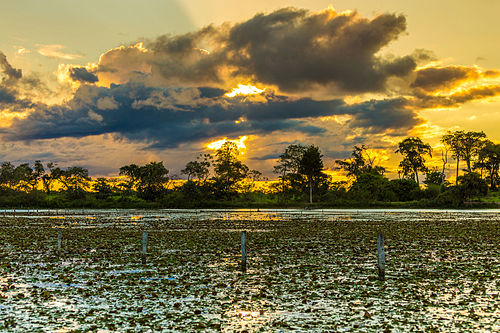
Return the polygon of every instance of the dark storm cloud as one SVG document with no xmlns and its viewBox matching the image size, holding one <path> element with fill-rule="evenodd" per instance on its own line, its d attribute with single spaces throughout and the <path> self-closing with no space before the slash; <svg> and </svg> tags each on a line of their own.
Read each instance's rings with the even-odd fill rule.
<svg viewBox="0 0 500 333">
<path fill-rule="evenodd" d="M 14 68 L 8 61 L 5 55 L 0 50 L 0 107 L 8 106 L 10 112 L 21 112 L 26 111 L 26 108 L 31 107 L 33 103 L 31 100 L 33 95 L 41 93 L 48 95 L 50 94 L 49 90 L 41 81 L 37 74 L 33 73 L 27 76 L 23 76 L 21 69 Z"/>
<path fill-rule="evenodd" d="M 26 118 L 15 120 L 6 137 L 11 140 L 30 140 L 69 137 L 82 137 L 110 133 L 134 141 L 148 142 L 154 148 L 176 147 L 183 143 L 194 142 L 220 136 L 232 136 L 254 134 L 264 134 L 276 131 L 300 132 L 310 135 L 319 135 L 326 132 L 325 128 L 312 124 L 310 120 L 319 117 L 335 115 L 352 115 L 350 126 L 361 128 L 371 132 L 378 130 L 383 131 L 390 128 L 406 129 L 412 124 L 418 123 L 416 116 L 411 110 L 405 108 L 403 100 L 372 101 L 354 105 L 346 105 L 342 100 L 316 101 L 309 99 L 292 99 L 281 96 L 268 95 L 266 103 L 236 98 L 232 99 L 220 96 L 210 99 L 199 97 L 200 102 L 194 99 L 191 104 L 172 104 L 182 93 L 177 89 L 164 89 L 148 87 L 138 84 L 113 85 L 109 88 L 86 86 L 79 89 L 72 100 L 63 105 L 40 107 Z M 116 108 L 99 108 L 103 100 L 113 100 Z M 157 100 L 169 102 L 153 104 L 146 103 L 153 97 Z"/>
<path fill-rule="evenodd" d="M 391 129 L 398 130 L 409 130 L 415 126 L 421 124 L 423 121 L 412 108 L 410 103 L 404 98 L 395 98 L 397 99 L 376 100 L 372 100 L 348 107 L 344 114 L 352 114 L 356 117 L 351 121 L 350 126 L 364 128 L 373 133 L 382 133 L 387 130 Z"/>
<path fill-rule="evenodd" d="M 448 66 L 446 67 L 432 67 L 426 68 L 416 71 L 416 78 L 410 87 L 419 88 L 428 91 L 433 91 L 452 88 L 468 80 L 473 80 L 478 79 L 483 76 L 475 67 L 455 66 Z M 488 71 L 486 76 L 492 76 L 495 71 Z"/>
<path fill-rule="evenodd" d="M 413 55 L 394 59 L 385 59 L 375 54 L 406 30 L 406 21 L 403 15 L 385 14 L 379 15 L 372 19 L 361 18 L 356 12 L 346 15 L 339 15 L 330 10 L 312 14 L 304 9 L 286 8 L 267 14 L 259 14 L 247 21 L 233 25 L 228 24 L 218 27 L 210 26 L 196 32 L 178 36 L 165 35 L 147 45 L 154 52 L 141 54 L 153 65 L 153 72 L 160 73 L 165 79 L 176 79 L 189 82 L 221 82 L 223 73 L 229 72 L 233 75 L 241 75 L 262 83 L 276 85 L 283 91 L 297 91 L 303 89 L 313 89 L 318 85 L 331 86 L 347 92 L 371 92 L 384 90 L 388 77 L 393 76 L 403 77 L 412 72 L 417 66 Z"/>
<path fill-rule="evenodd" d="M 200 82 L 221 82 L 221 75 L 220 71 L 227 65 L 227 56 L 223 47 L 217 51 L 209 53 L 205 48 L 221 47 L 220 43 L 225 39 L 224 34 L 224 29 L 221 27 L 217 28 L 212 26 L 208 26 L 200 30 L 182 35 L 164 35 L 159 37 L 148 45 L 154 54 L 141 54 L 153 67 L 155 72 L 168 80 L 178 80 L 182 82 L 193 82 L 197 84 Z M 130 50 L 126 51 L 133 54 Z"/>
<path fill-rule="evenodd" d="M 383 14 L 371 20 L 360 17 L 356 14 L 332 16 L 330 11 L 312 14 L 302 10 L 289 8 L 279 10 L 268 15 L 260 14 L 251 19 L 232 28 L 230 32 L 228 49 L 234 56 L 229 60 L 238 67 L 237 72 L 254 77 L 261 82 L 278 85 L 282 90 L 297 90 L 315 84 L 334 84 L 346 91 L 355 92 L 378 91 L 383 90 L 388 75 L 405 75 L 415 68 L 416 63 L 408 57 L 403 67 L 400 59 L 397 64 L 384 61 L 375 55 L 381 48 L 397 38 L 406 28 L 406 21 L 403 15 Z M 397 66 L 399 71 L 391 70 Z"/>
<path fill-rule="evenodd" d="M 17 96 L 17 92 L 15 88 L 18 80 L 22 78 L 22 71 L 19 69 L 13 68 L 8 61 L 4 53 L 0 51 L 0 73 L 4 74 L 0 76 L 1 80 L 0 81 L 0 106 L 3 104 L 14 104 L 18 102 Z"/>
<path fill-rule="evenodd" d="M 14 93 L 8 89 L 4 87 L 0 86 L 0 104 L 11 104 L 16 102 L 18 100 L 17 99 Z"/>
<path fill-rule="evenodd" d="M 13 68 L 7 60 L 7 59 L 4 53 L 0 51 L 0 67 L 5 75 L 7 80 L 16 80 L 21 78 L 22 76 L 22 70 L 20 69 Z"/>
<path fill-rule="evenodd" d="M 468 102 L 500 96 L 500 85 L 484 85 L 486 86 L 481 86 L 463 90 L 453 94 L 444 96 L 426 95 L 421 95 L 416 98 L 414 103 L 415 107 L 428 109 L 433 108 L 454 108 Z"/>
<path fill-rule="evenodd" d="M 82 82 L 87 83 L 94 83 L 98 81 L 98 77 L 94 74 L 90 72 L 84 67 L 70 67 L 69 72 L 70 78 L 74 81 Z"/>
<path fill-rule="evenodd" d="M 272 154 L 268 154 L 261 156 L 256 156 L 249 158 L 252 160 L 264 161 L 268 160 L 272 160 L 279 159 L 281 154 L 282 153 L 270 153 Z"/>
</svg>

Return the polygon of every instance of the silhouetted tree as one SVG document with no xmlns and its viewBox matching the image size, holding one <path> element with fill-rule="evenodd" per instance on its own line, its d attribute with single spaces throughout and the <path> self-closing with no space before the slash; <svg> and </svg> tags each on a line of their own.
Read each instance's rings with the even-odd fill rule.
<svg viewBox="0 0 500 333">
<path fill-rule="evenodd" d="M 200 154 L 197 158 L 197 160 L 188 162 L 183 170 L 180 172 L 188 176 L 188 182 L 194 178 L 201 182 L 205 182 L 208 177 L 210 173 L 211 162 L 214 158 L 209 154 Z"/>
<path fill-rule="evenodd" d="M 14 171 L 14 177 L 15 187 L 22 191 L 26 191 L 27 193 L 31 187 L 31 183 L 33 172 L 33 168 L 32 170 L 28 163 L 23 163 L 16 167 Z"/>
<path fill-rule="evenodd" d="M 281 155 L 280 155 L 276 166 L 274 166 L 274 173 L 278 174 L 281 181 L 281 190 L 284 197 L 287 188 L 287 183 L 293 188 L 297 184 L 295 183 L 300 183 L 300 178 L 299 169 L 302 157 L 307 148 L 306 146 L 293 144 L 295 145 L 289 145 Z"/>
<path fill-rule="evenodd" d="M 120 168 L 119 173 L 120 176 L 125 176 L 128 178 L 127 185 L 127 189 L 130 190 L 134 188 L 137 184 L 140 179 L 140 168 L 138 165 L 134 164 L 129 164 L 131 165 L 127 165 Z"/>
<path fill-rule="evenodd" d="M 467 171 L 471 173 L 473 159 L 478 156 L 479 152 L 484 145 L 486 140 L 486 136 L 484 132 L 473 132 L 456 131 L 454 132 L 449 132 L 443 136 L 441 140 L 453 153 L 452 157 L 456 159 L 457 163 L 456 168 L 456 184 L 458 184 L 459 164 L 461 159 L 465 161 L 467 165 Z"/>
<path fill-rule="evenodd" d="M 168 176 L 169 170 L 164 167 L 163 162 L 150 162 L 150 163 L 140 167 L 139 171 L 138 190 L 141 196 L 142 197 L 150 200 L 155 198 L 162 194 L 165 190 L 168 184 L 170 179 Z"/>
<path fill-rule="evenodd" d="M 313 201 L 313 186 L 318 184 L 318 181 L 322 174 L 323 166 L 322 155 L 318 146 L 310 145 L 305 150 L 300 161 L 299 169 L 299 173 L 307 177 L 308 182 L 309 186 L 309 202 L 312 203 Z"/>
<path fill-rule="evenodd" d="M 427 174 L 426 172 L 426 177 L 423 183 L 427 185 L 439 185 L 443 184 L 444 180 L 443 178 L 444 176 L 442 172 L 437 170 L 438 169 L 431 169 L 433 170 L 428 170 Z"/>
<path fill-rule="evenodd" d="M 109 185 L 108 180 L 108 179 L 103 177 L 99 177 L 93 185 L 92 188 L 96 193 L 96 197 L 99 199 L 106 199 L 112 195 L 113 194 L 113 190 L 111 186 Z"/>
<path fill-rule="evenodd" d="M 483 196 L 487 194 L 488 190 L 488 186 L 487 182 L 483 179 L 481 179 L 480 175 L 474 172 L 469 172 L 457 178 L 459 183 L 458 188 L 459 192 L 464 199 L 469 199 L 475 196 Z"/>
<path fill-rule="evenodd" d="M 429 144 L 423 143 L 421 139 L 417 137 L 410 137 L 405 139 L 399 143 L 399 149 L 395 152 L 403 155 L 403 159 L 399 165 L 405 177 L 412 175 L 419 185 L 418 171 L 425 172 L 428 170 L 425 164 L 425 155 L 433 156 L 431 154 L 432 150 Z"/>
<path fill-rule="evenodd" d="M 215 153 L 214 167 L 215 177 L 213 178 L 216 191 L 226 197 L 236 193 L 238 189 L 238 182 L 247 177 L 249 170 L 248 166 L 247 166 L 238 159 L 240 153 L 237 144 L 231 141 L 226 141 Z"/>
<path fill-rule="evenodd" d="M 474 159 L 478 156 L 479 152 L 484 146 L 486 142 L 486 136 L 484 132 L 479 132 L 469 131 L 471 132 L 466 132 L 461 135 L 460 138 L 462 149 L 463 158 L 467 165 L 467 171 L 470 172 L 472 171 L 472 163 Z"/>
<path fill-rule="evenodd" d="M 46 193 L 49 194 L 51 193 L 53 183 L 61 176 L 62 169 L 56 167 L 56 163 L 50 162 L 46 165 L 50 172 L 51 173 L 47 172 L 41 176 L 43 187 Z"/>
<path fill-rule="evenodd" d="M 14 186 L 16 182 L 15 180 L 14 173 L 15 169 L 14 165 L 10 162 L 5 162 L 1 164 L 0 169 L 0 185 L 8 187 L 10 187 Z"/>
<path fill-rule="evenodd" d="M 74 192 L 82 192 L 86 190 L 88 186 L 90 179 L 87 168 L 79 167 L 74 166 L 72 167 L 68 167 L 66 170 L 56 171 L 56 179 L 64 186 L 67 191 Z"/>
<path fill-rule="evenodd" d="M 500 158 L 500 144 L 496 144 L 490 141 L 487 141 L 482 149 L 479 151 L 478 156 L 479 156 L 478 161 L 475 165 L 476 168 L 485 169 L 487 170 L 490 183 L 490 190 L 496 190 L 497 186 L 497 179 L 499 178 Z"/>
<path fill-rule="evenodd" d="M 347 172 L 347 177 L 354 177 L 356 180 L 362 173 L 377 173 L 381 175 L 385 172 L 385 168 L 381 166 L 376 166 L 374 158 L 367 156 L 366 152 L 367 148 L 363 145 L 361 147 L 355 146 L 350 158 L 348 159 L 335 161 L 335 163 L 339 165 L 339 168 Z"/>
</svg>

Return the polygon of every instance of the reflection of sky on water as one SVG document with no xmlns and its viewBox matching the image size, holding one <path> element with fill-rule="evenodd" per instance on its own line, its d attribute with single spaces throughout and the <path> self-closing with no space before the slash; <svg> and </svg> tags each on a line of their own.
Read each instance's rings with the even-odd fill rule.
<svg viewBox="0 0 500 333">
<path fill-rule="evenodd" d="M 387 322 L 401 332 L 411 328 L 425 330 L 435 323 L 444 330 L 460 327 L 475 332 L 495 328 L 500 319 L 497 281 L 492 278 L 499 268 L 498 246 L 491 237 L 477 229 L 481 224 L 498 225 L 499 216 L 497 211 L 456 212 L 432 210 L 413 211 L 325 210 L 308 211 L 294 210 L 161 210 L 155 211 L 121 210 L 96 211 L 68 210 L 64 216 L 62 211 L 24 211 L 25 218 L 0 218 L 0 229 L 12 224 L 19 230 L 31 227 L 46 232 L 45 236 L 14 243 L 6 233 L 0 235 L 8 241 L 0 245 L 0 255 L 18 264 L 0 279 L 0 293 L 9 297 L 0 302 L 0 316 L 20 307 L 27 313 L 43 304 L 48 314 L 58 312 L 67 327 L 73 327 L 69 315 L 76 312 L 86 319 L 91 308 L 98 312 L 82 322 L 82 328 L 88 329 L 91 322 L 104 317 L 110 308 L 118 308 L 111 316 L 114 323 L 147 315 L 156 316 L 159 327 L 167 327 L 177 318 L 177 331 L 205 322 L 220 323 L 219 331 L 263 331 L 382 330 Z M 376 237 L 370 238 L 378 228 L 386 228 L 388 281 L 383 285 L 373 280 Z M 239 231 L 248 230 L 248 272 L 244 278 L 239 271 Z M 148 227 L 150 238 L 148 264 L 144 267 L 137 262 L 141 239 L 140 228 Z M 55 246 L 57 233 L 52 227 L 63 226 L 63 259 L 51 258 L 50 248 Z M 45 290 L 50 291 L 50 297 L 35 305 L 30 301 Z M 424 226 L 418 232 L 408 235 L 400 230 L 411 232 L 410 226 Z M 16 318 L 22 327 L 26 318 L 20 314 Z M 37 325 L 43 325 L 44 315 L 39 315 Z M 52 214 L 66 219 L 51 219 Z M 1 291 L 11 284 L 16 288 Z M 15 298 L 20 293 L 25 294 L 23 298 Z"/>
</svg>

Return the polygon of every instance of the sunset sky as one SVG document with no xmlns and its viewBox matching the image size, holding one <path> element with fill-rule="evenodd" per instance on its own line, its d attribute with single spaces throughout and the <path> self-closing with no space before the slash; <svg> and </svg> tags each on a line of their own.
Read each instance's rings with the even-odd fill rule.
<svg viewBox="0 0 500 333">
<path fill-rule="evenodd" d="M 448 130 L 482 130 L 494 141 L 500 141 L 500 26 L 497 22 L 500 5 L 498 0 L 482 0 L 474 3 L 446 0 L 327 1 L 317 0 L 300 1 L 260 0 L 241 2 L 218 0 L 84 0 L 15 0 L 2 3 L 0 50 L 0 161 L 29 162 L 36 160 L 57 162 L 61 167 L 76 165 L 88 168 L 93 176 L 114 176 L 122 165 L 163 160 L 171 174 L 179 174 L 184 165 L 202 152 L 210 151 L 210 143 L 226 138 L 237 140 L 246 147 L 243 157 L 249 166 L 274 179 L 272 169 L 277 157 L 290 144 L 317 144 L 325 155 L 325 168 L 334 168 L 334 159 L 347 158 L 355 145 L 367 145 L 393 178 L 400 159 L 394 152 L 399 141 L 408 136 L 419 136 L 435 148 L 434 165 L 440 165 L 439 138 Z"/>
</svg>

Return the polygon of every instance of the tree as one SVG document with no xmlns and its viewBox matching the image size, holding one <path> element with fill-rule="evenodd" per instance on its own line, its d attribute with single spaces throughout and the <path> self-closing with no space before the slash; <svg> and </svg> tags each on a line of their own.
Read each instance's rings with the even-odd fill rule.
<svg viewBox="0 0 500 333">
<path fill-rule="evenodd" d="M 180 172 L 188 176 L 188 182 L 194 178 L 198 180 L 198 182 L 205 182 L 208 177 L 210 173 L 210 168 L 213 157 L 209 154 L 201 154 L 197 158 L 197 160 L 188 162 L 183 170 Z"/>
<path fill-rule="evenodd" d="M 310 145 L 305 150 L 300 161 L 299 169 L 299 173 L 306 176 L 308 181 L 309 187 L 309 202 L 312 203 L 313 201 L 313 185 L 318 183 L 318 181 L 322 174 L 323 166 L 322 155 L 318 146 Z"/>
<path fill-rule="evenodd" d="M 500 157 L 500 144 L 496 144 L 488 140 L 478 154 L 479 158 L 477 163 L 475 163 L 475 168 L 485 169 L 487 170 L 490 183 L 490 189 L 494 191 L 497 187 L 497 181 L 499 177 Z"/>
<path fill-rule="evenodd" d="M 441 140 L 445 145 L 449 147 L 453 154 L 452 157 L 456 159 L 457 163 L 456 170 L 456 184 L 458 184 L 459 164 L 461 158 L 467 163 L 467 171 L 472 172 L 472 162 L 474 158 L 478 156 L 479 152 L 485 143 L 486 136 L 484 132 L 473 132 L 456 131 L 454 132 L 449 132 L 443 136 Z"/>
<path fill-rule="evenodd" d="M 1 164 L 0 169 L 0 185 L 11 187 L 15 185 L 15 181 L 14 174 L 15 169 L 14 165 L 10 162 L 5 162 Z"/>
<path fill-rule="evenodd" d="M 459 181 L 458 189 L 461 196 L 465 199 L 469 199 L 475 196 L 483 196 L 487 194 L 488 189 L 488 185 L 485 180 L 481 179 L 480 175 L 474 172 L 469 172 L 459 177 L 458 181 Z"/>
<path fill-rule="evenodd" d="M 441 151 L 441 160 L 443 164 L 442 163 L 441 178 L 442 180 L 441 185 L 444 184 L 445 180 L 445 174 L 446 166 L 448 162 L 448 148 L 449 147 L 445 146 L 444 147 Z"/>
<path fill-rule="evenodd" d="M 348 192 L 348 193 L 354 200 L 362 202 L 373 201 L 396 201 L 396 195 L 391 189 L 390 183 L 388 179 L 382 175 L 373 172 L 361 173 L 358 178 L 356 178 Z"/>
<path fill-rule="evenodd" d="M 307 148 L 302 145 L 289 145 L 285 150 L 279 157 L 278 162 L 276 166 L 274 166 L 274 173 L 279 174 L 279 178 L 281 179 L 283 197 L 285 193 L 287 188 L 286 183 L 291 183 L 293 188 L 293 180 L 298 178 L 299 172 L 300 163 L 304 153 Z"/>
<path fill-rule="evenodd" d="M 139 166 L 135 164 L 130 164 L 132 165 L 127 165 L 119 168 L 119 175 L 122 176 L 126 176 L 128 179 L 127 186 L 126 186 L 128 190 L 130 190 L 134 188 L 137 184 L 137 183 L 140 179 L 140 168 Z"/>
<path fill-rule="evenodd" d="M 422 182 L 427 185 L 442 185 L 444 181 L 444 176 L 442 172 L 437 170 L 438 169 L 431 169 L 433 170 L 428 170 L 427 174 L 426 172 L 426 177 L 424 181 Z"/>
<path fill-rule="evenodd" d="M 484 132 L 479 132 L 469 131 L 471 132 L 466 132 L 461 135 L 460 138 L 462 149 L 462 156 L 466 163 L 468 172 L 472 172 L 472 161 L 477 157 L 479 152 L 484 146 L 486 142 L 486 136 Z"/>
<path fill-rule="evenodd" d="M 459 164 L 460 162 L 461 156 L 463 155 L 461 141 L 461 136 L 462 136 L 464 132 L 462 131 L 457 131 L 453 132 L 449 132 L 442 137 L 441 142 L 445 144 L 449 148 L 452 153 L 452 157 L 456 159 L 457 164 L 456 165 L 456 185 L 458 185 Z"/>
<path fill-rule="evenodd" d="M 139 166 L 135 164 L 124 166 L 120 168 L 120 175 L 128 177 L 127 188 L 129 190 L 136 189 L 140 197 L 149 200 L 151 200 L 162 194 L 165 190 L 170 180 L 169 175 L 169 170 L 164 167 L 163 162 L 151 162 L 143 166 Z"/>
<path fill-rule="evenodd" d="M 45 170 L 40 160 L 36 160 L 34 165 L 31 182 L 32 186 L 32 190 L 34 191 L 39 182 L 43 177 L 45 174 Z"/>
<path fill-rule="evenodd" d="M 228 196 L 237 192 L 237 186 L 238 182 L 247 177 L 249 170 L 248 166 L 247 166 L 238 159 L 240 153 L 237 144 L 231 141 L 226 141 L 215 153 L 214 169 L 215 175 L 214 180 L 216 189 L 225 196 Z"/>
<path fill-rule="evenodd" d="M 143 198 L 148 199 L 153 199 L 159 195 L 163 192 L 170 179 L 168 176 L 169 170 L 164 167 L 163 162 L 151 162 L 139 168 L 139 181 L 138 188 L 139 192 Z"/>
<path fill-rule="evenodd" d="M 395 200 L 400 201 L 409 201 L 417 199 L 420 193 L 420 189 L 419 186 L 414 179 L 408 178 L 404 178 L 402 179 L 394 179 L 389 181 L 389 189 L 393 192 L 395 196 Z"/>
<path fill-rule="evenodd" d="M 57 170 L 58 168 L 54 169 L 54 177 L 61 182 L 67 191 L 72 192 L 84 192 L 88 185 L 90 178 L 88 173 L 88 169 L 81 167 L 72 166 L 74 167 L 69 167 L 65 170 Z"/>
<path fill-rule="evenodd" d="M 28 163 L 24 163 L 15 168 L 14 172 L 14 176 L 16 185 L 20 190 L 25 191 L 35 191 L 40 180 L 45 172 L 44 168 L 40 160 L 36 160 L 33 168 L 32 169 Z"/>
<path fill-rule="evenodd" d="M 113 191 L 112 187 L 109 184 L 107 178 L 101 177 L 99 177 L 93 185 L 92 189 L 96 192 L 96 197 L 99 199 L 106 199 L 110 196 L 112 195 Z"/>
<path fill-rule="evenodd" d="M 45 190 L 47 194 L 50 194 L 52 188 L 52 184 L 58 179 L 62 176 L 62 171 L 60 168 L 56 167 L 56 163 L 50 162 L 46 165 L 50 172 L 51 173 L 46 173 L 41 176 L 42 183 Z"/>
<path fill-rule="evenodd" d="M 380 166 L 375 166 L 375 159 L 366 154 L 367 149 L 363 144 L 361 147 L 355 146 L 350 158 L 348 159 L 335 161 L 335 163 L 339 165 L 339 167 L 347 172 L 347 177 L 354 177 L 356 180 L 361 174 L 374 172 L 381 175 L 385 172 L 384 168 Z"/>
<path fill-rule="evenodd" d="M 429 144 L 423 143 L 421 139 L 417 137 L 410 137 L 405 139 L 399 143 L 399 149 L 395 152 L 403 155 L 403 159 L 399 165 L 402 170 L 404 176 L 412 175 L 419 185 L 418 171 L 425 172 L 428 170 L 425 164 L 425 160 L 424 156 L 427 155 L 432 156 L 432 149 Z"/>
<path fill-rule="evenodd" d="M 30 188 L 31 186 L 31 182 L 33 171 L 29 165 L 28 163 L 24 163 L 17 166 L 14 170 L 14 179 L 15 185 L 19 190 L 27 192 Z"/>
</svg>

